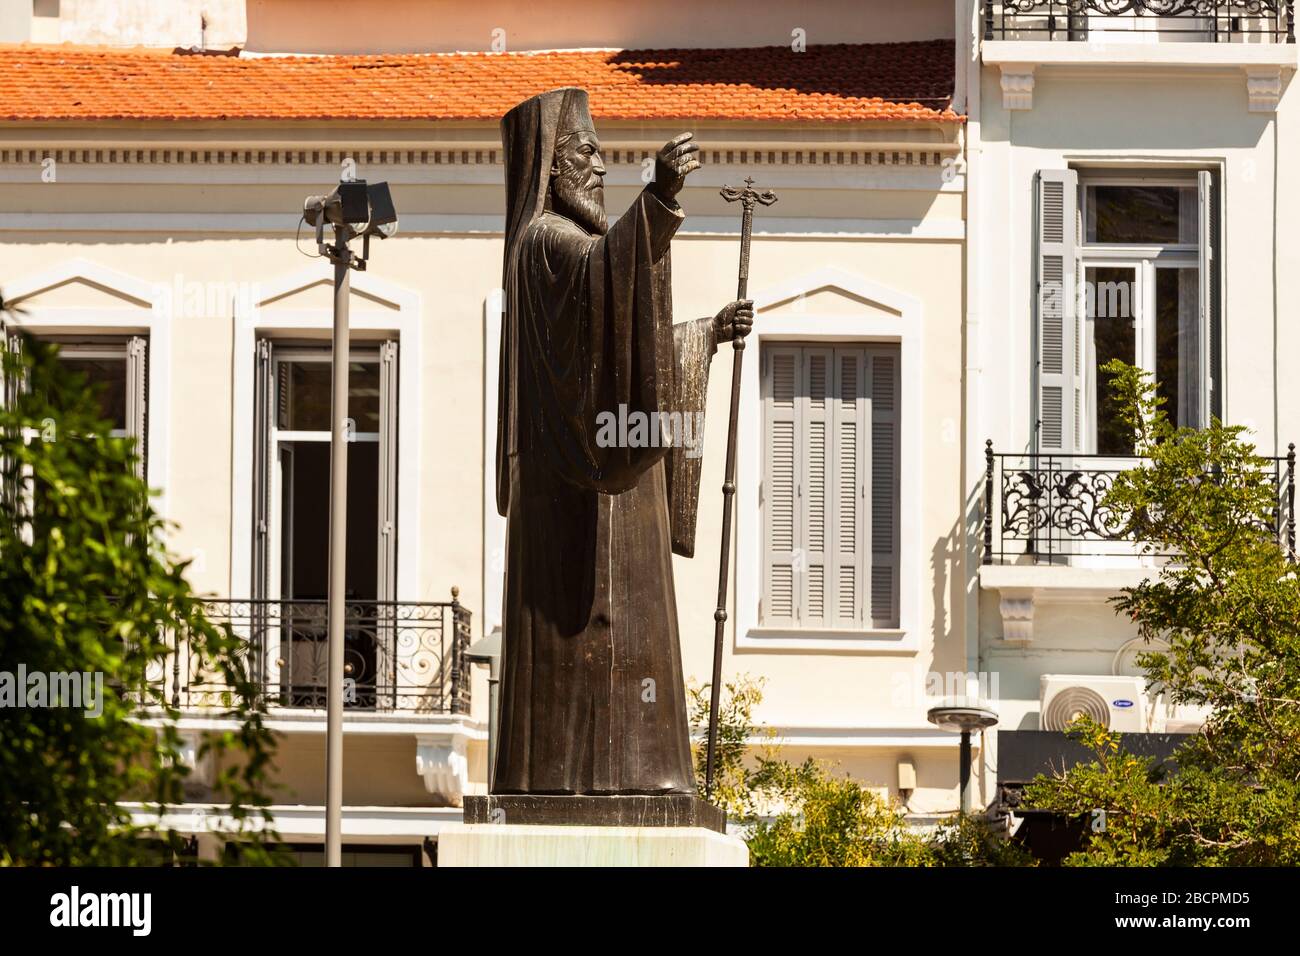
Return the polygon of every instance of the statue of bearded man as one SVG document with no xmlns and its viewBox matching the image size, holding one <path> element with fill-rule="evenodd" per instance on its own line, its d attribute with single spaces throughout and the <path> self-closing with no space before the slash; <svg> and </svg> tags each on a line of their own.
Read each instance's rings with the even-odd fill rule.
<svg viewBox="0 0 1300 956">
<path fill-rule="evenodd" d="M 492 791 L 496 794 L 694 794 L 695 784 L 690 755 L 671 554 L 692 555 L 700 463 L 698 445 L 709 366 L 718 342 L 748 334 L 754 316 L 750 301 L 731 302 L 715 316 L 673 325 L 669 244 L 684 217 L 676 197 L 700 159 L 689 132 L 673 138 L 656 155 L 653 179 L 612 227 L 607 224 L 602 183 L 606 171 L 584 91 L 570 88 L 546 92 L 515 107 L 501 121 L 508 184 L 497 464 L 497 506 L 508 521 L 500 731 Z M 609 427 L 612 420 L 653 423 L 648 429 Z M 680 423 L 675 440 L 655 424 Z"/>
</svg>

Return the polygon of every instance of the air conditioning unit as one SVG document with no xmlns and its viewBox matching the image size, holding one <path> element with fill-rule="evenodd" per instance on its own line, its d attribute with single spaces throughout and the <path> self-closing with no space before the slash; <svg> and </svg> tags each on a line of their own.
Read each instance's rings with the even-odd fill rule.
<svg viewBox="0 0 1300 956">
<path fill-rule="evenodd" d="M 1109 730 L 1132 733 L 1163 732 L 1164 708 L 1149 701 L 1145 692 L 1145 681 L 1142 677 L 1089 675 L 1043 675 L 1041 679 L 1040 710 L 1040 727 L 1045 730 L 1064 731 L 1078 715 L 1086 715 Z"/>
</svg>

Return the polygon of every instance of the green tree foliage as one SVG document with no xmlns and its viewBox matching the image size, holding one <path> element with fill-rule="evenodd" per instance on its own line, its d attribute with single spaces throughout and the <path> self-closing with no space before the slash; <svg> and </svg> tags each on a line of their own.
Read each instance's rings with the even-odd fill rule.
<svg viewBox="0 0 1300 956">
<path fill-rule="evenodd" d="M 20 354 L 4 352 L 5 382 L 26 381 L 0 415 L 0 672 L 103 674 L 102 715 L 71 707 L 19 707 L 10 699 L 0 725 L 0 865 L 129 865 L 156 862 L 158 844 L 179 853 L 183 842 L 175 831 L 134 825 L 130 804 L 160 811 L 183 801 L 187 769 L 180 763 L 175 711 L 163 694 L 162 680 L 171 647 L 179 642 L 230 690 L 224 711 L 209 715 L 232 718 L 229 731 L 208 737 L 203 753 L 216 769 L 212 797 L 249 847 L 245 862 L 266 861 L 271 837 L 267 775 L 274 743 L 253 703 L 257 699 L 244 668 L 243 644 L 229 629 L 210 622 L 183 576 L 186 565 L 167 554 L 163 543 L 165 525 L 152 509 L 146 483 L 136 475 L 134 442 L 112 437 L 85 380 L 59 363 L 55 349 L 26 338 Z"/>
<path fill-rule="evenodd" d="M 929 864 L 937 866 L 988 867 L 1036 866 L 1037 862 L 1019 843 L 1007 838 L 1005 828 L 977 813 L 956 816 L 947 824 L 938 828 L 929 841 Z"/>
<path fill-rule="evenodd" d="M 1149 649 L 1138 658 L 1153 692 L 1164 692 L 1173 703 L 1202 706 L 1209 714 L 1206 726 L 1176 753 L 1178 772 L 1165 778 L 1155 763 L 1124 753 L 1119 736 L 1084 723 L 1078 731 L 1096 760 L 1053 778 L 1041 778 L 1026 791 L 1031 805 L 1077 815 L 1096 808 L 1108 811 L 1105 833 L 1090 833 L 1086 848 L 1065 861 L 1074 864 L 1186 865 L 1295 865 L 1300 863 L 1300 607 L 1300 579 L 1279 533 L 1279 490 L 1275 462 L 1257 455 L 1243 428 L 1214 421 L 1205 429 L 1175 428 L 1169 421 L 1149 375 L 1118 362 L 1107 365 L 1127 425 L 1147 462 L 1120 475 L 1104 501 L 1126 532 L 1152 553 L 1180 556 L 1162 566 L 1158 575 L 1114 598 L 1116 610 L 1134 620 Z"/>
<path fill-rule="evenodd" d="M 929 846 L 921 835 L 908 828 L 901 810 L 851 778 L 833 773 L 831 768 L 810 758 L 798 766 L 776 761 L 767 768 L 766 792 L 781 809 L 772 817 L 752 820 L 747 839 L 754 866 L 797 866 L 840 867 L 929 865 Z"/>
<path fill-rule="evenodd" d="M 761 683 L 744 678 L 726 684 L 719 706 L 718 739 L 713 799 L 745 832 L 752 865 L 815 867 L 1022 865 L 1030 859 L 980 817 L 958 817 L 929 833 L 908 826 L 903 810 L 828 763 L 810 758 L 797 765 L 783 760 L 779 742 L 771 732 L 757 747 L 748 743 L 756 735 L 751 714 L 762 698 Z M 693 685 L 688 688 L 691 726 L 707 727 L 709 711 L 709 689 Z M 703 792 L 706 762 L 705 742 L 697 741 L 694 754 L 698 779 Z"/>
<path fill-rule="evenodd" d="M 1040 776 L 1026 788 L 1024 806 L 1053 810 L 1069 817 L 1089 817 L 1090 842 L 1086 851 L 1066 857 L 1067 865 L 1133 866 L 1158 865 L 1169 861 L 1170 828 L 1174 825 L 1173 792 L 1164 784 L 1162 771 L 1151 758 L 1135 756 L 1122 749 L 1121 737 L 1084 716 L 1073 724 L 1069 734 L 1093 752 L 1095 760 L 1052 778 Z M 1096 810 L 1105 810 L 1105 829 L 1092 833 L 1091 814 Z"/>
</svg>

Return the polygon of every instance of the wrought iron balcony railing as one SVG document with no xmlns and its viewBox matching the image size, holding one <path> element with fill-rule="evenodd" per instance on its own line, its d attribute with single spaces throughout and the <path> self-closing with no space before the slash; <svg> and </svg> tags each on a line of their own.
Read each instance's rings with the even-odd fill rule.
<svg viewBox="0 0 1300 956">
<path fill-rule="evenodd" d="M 345 610 L 345 706 L 348 710 L 437 714 L 466 714 L 470 707 L 470 674 L 465 652 L 470 642 L 470 612 L 459 603 L 455 588 L 451 602 L 348 601 Z M 328 671 L 327 609 L 325 600 L 251 600 L 219 599 L 205 602 L 206 615 L 215 623 L 228 623 L 247 643 L 247 667 L 267 708 L 325 709 Z M 174 707 L 193 709 L 227 706 L 230 688 L 181 641 L 169 658 L 165 673 L 153 675 Z"/>
<path fill-rule="evenodd" d="M 986 479 L 984 493 L 983 564 L 1010 563 L 1026 559 L 1036 563 L 1063 563 L 1075 556 L 1163 556 L 1128 538 L 1119 518 L 1107 504 L 1106 497 L 1119 473 L 1138 466 L 1144 459 L 1130 456 L 1015 454 L 994 453 L 992 440 L 986 443 Z M 1268 529 L 1293 559 L 1296 553 L 1295 490 L 1295 445 L 1291 444 L 1288 456 L 1264 458 L 1269 465 L 1265 478 L 1277 488 L 1276 505 Z"/>
<path fill-rule="evenodd" d="M 1294 0 L 1054 0 L 983 0 L 984 40 L 1111 41 L 1143 37 L 1201 42 L 1252 42 L 1295 43 Z"/>
</svg>

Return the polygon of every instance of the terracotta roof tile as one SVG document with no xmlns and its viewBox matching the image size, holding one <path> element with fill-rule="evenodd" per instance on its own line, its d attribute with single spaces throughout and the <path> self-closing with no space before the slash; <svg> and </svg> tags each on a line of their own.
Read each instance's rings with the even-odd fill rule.
<svg viewBox="0 0 1300 956">
<path fill-rule="evenodd" d="M 953 42 L 940 40 L 908 43 L 817 45 L 800 54 L 783 47 L 707 49 L 288 57 L 213 56 L 176 52 L 67 47 L 9 47 L 0 51 L 0 121 L 160 120 L 495 120 L 527 96 L 558 86 L 575 85 L 588 89 L 595 118 L 626 120 L 693 119 L 842 122 L 915 120 L 963 121 L 950 105 L 954 66 Z"/>
</svg>

